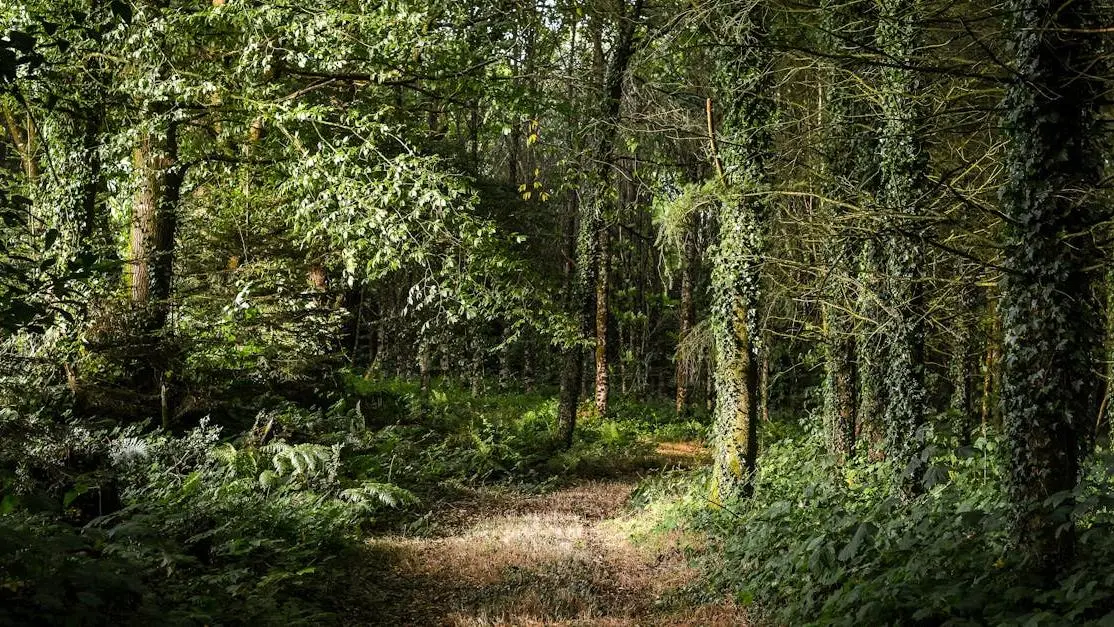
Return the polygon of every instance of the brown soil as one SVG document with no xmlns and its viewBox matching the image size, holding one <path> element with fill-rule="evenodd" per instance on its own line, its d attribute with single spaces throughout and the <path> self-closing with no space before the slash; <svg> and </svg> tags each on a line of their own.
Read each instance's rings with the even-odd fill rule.
<svg viewBox="0 0 1114 627">
<path fill-rule="evenodd" d="M 728 603 L 697 607 L 688 606 L 680 590 L 696 576 L 679 548 L 683 538 L 675 537 L 635 545 L 616 521 L 637 481 L 631 479 L 585 481 L 541 496 L 491 488 L 470 490 L 461 501 L 432 513 L 431 528 L 439 533 L 434 537 L 386 536 L 369 540 L 363 595 L 375 609 L 373 615 L 364 614 L 357 621 L 362 624 L 439 625 L 746 625 L 742 611 Z M 665 456 L 694 458 L 704 453 L 698 446 L 677 442 L 661 452 Z"/>
</svg>

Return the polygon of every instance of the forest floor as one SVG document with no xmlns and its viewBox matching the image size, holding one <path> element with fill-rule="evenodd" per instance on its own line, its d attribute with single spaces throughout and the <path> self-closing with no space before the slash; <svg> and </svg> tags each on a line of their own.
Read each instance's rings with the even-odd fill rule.
<svg viewBox="0 0 1114 627">
<path fill-rule="evenodd" d="M 359 620 L 381 624 L 436 625 L 746 625 L 744 612 L 727 601 L 711 605 L 698 604 L 685 590 L 697 575 L 686 559 L 686 551 L 700 549 L 701 539 L 692 532 L 635 533 L 651 525 L 643 513 L 629 509 L 628 500 L 639 481 L 638 475 L 615 478 L 575 480 L 556 490 L 539 494 L 506 487 L 464 488 L 453 499 L 430 510 L 417 532 L 370 538 L 363 596 L 374 610 Z M 657 446 L 663 468 L 706 463 L 706 451 L 691 443 L 668 443 Z"/>
</svg>

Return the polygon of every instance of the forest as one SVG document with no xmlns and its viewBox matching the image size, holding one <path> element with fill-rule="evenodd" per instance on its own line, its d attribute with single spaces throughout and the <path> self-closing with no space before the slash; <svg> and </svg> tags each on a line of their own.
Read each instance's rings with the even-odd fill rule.
<svg viewBox="0 0 1114 627">
<path fill-rule="evenodd" d="M 360 0 L 8 0 L 0 5 L 0 625 L 1114 625 L 1114 170 L 1113 166 L 1114 2 L 1106 0 Z"/>
</svg>

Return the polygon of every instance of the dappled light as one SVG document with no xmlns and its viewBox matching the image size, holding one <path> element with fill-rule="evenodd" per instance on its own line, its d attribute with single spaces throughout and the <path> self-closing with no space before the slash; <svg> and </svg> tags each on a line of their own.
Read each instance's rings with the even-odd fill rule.
<svg viewBox="0 0 1114 627">
<path fill-rule="evenodd" d="M 5 0 L 0 3 L 0 627 L 487 625 L 601 626 L 1114 625 L 1114 0 L 325 0 Z"/>
</svg>

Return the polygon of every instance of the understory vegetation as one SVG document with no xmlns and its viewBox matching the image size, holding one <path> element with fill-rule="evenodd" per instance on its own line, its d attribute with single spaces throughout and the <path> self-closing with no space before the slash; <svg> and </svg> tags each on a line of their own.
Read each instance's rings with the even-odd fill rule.
<svg viewBox="0 0 1114 627">
<path fill-rule="evenodd" d="M 63 421 L 41 409 L 34 413 L 4 410 L 0 429 L 25 439 L 5 448 L 0 559 L 6 565 L 0 585 L 0 622 L 11 624 L 268 624 L 279 621 L 302 625 L 341 621 L 352 611 L 351 572 L 365 556 L 360 541 L 370 533 L 391 530 L 423 534 L 422 505 L 452 500 L 455 488 L 472 485 L 508 484 L 531 492 L 552 489 L 571 479 L 623 476 L 661 466 L 652 445 L 659 440 L 703 439 L 708 425 L 696 419 L 675 419 L 670 408 L 619 402 L 613 418 L 586 419 L 571 448 L 554 449 L 555 401 L 551 396 L 521 393 L 476 397 L 448 381 L 425 395 L 416 383 L 349 376 L 330 406 L 309 408 L 277 400 L 257 414 L 252 429 L 231 435 L 206 420 L 179 435 L 138 425 L 106 428 Z"/>
<path fill-rule="evenodd" d="M 779 440 L 764 452 L 752 499 L 708 509 L 704 474 L 687 477 L 688 490 L 673 488 L 660 530 L 684 524 L 707 533 L 716 543 L 698 558 L 708 575 L 706 594 L 729 593 L 752 610 L 753 619 L 760 623 L 845 625 L 902 623 L 968 625 L 1025 625 L 1104 624 L 1114 618 L 1114 579 L 1108 567 L 1114 557 L 1114 512 L 1111 499 L 1114 459 L 1107 450 L 1097 451 L 1074 495 L 1057 495 L 1055 505 L 1062 526 L 1074 519 L 1078 528 L 1078 557 L 1073 567 L 1054 582 L 1033 574 L 1011 540 L 1009 499 L 1001 488 L 1004 464 L 1000 436 L 979 437 L 972 445 L 957 446 L 953 438 L 934 438 L 929 459 L 931 478 L 924 494 L 908 501 L 893 489 L 888 463 L 863 455 L 837 467 L 816 430 Z"/>
<path fill-rule="evenodd" d="M 625 624 L 1114 624 L 1114 148 L 1114 0 L 332 0 L 315 4 L 264 0 L 6 0 L 0 4 L 0 625 Z"/>
</svg>

